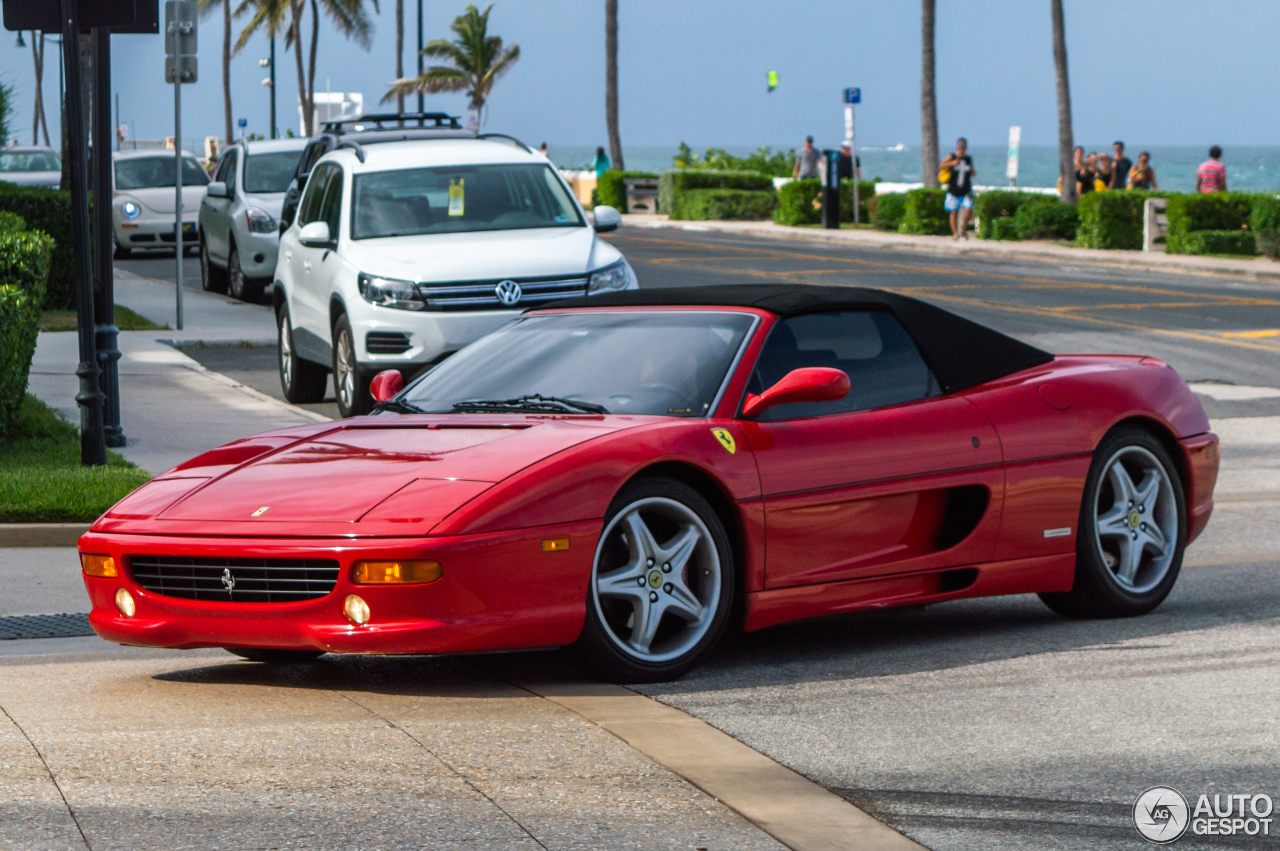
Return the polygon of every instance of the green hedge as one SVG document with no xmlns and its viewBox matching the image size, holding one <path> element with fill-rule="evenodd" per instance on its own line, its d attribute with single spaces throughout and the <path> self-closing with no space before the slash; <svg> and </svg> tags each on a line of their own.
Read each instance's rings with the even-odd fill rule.
<svg viewBox="0 0 1280 851">
<path fill-rule="evenodd" d="M 988 239 L 995 240 L 1004 240 L 1015 241 L 1020 239 L 1015 221 L 1012 217 L 1006 216 L 1000 216 L 993 220 L 988 230 Z"/>
<path fill-rule="evenodd" d="M 901 193 L 875 194 L 871 218 L 873 226 L 878 229 L 888 231 L 897 231 L 905 211 L 906 195 Z"/>
<path fill-rule="evenodd" d="M 1012 239 L 1017 237 L 1012 235 L 1000 237 L 993 236 L 993 227 L 999 218 L 1015 216 L 1018 209 L 1024 204 L 1045 198 L 1042 194 L 1000 190 L 989 190 L 977 195 L 974 200 L 974 214 L 976 218 L 976 235 L 982 239 Z M 1009 228 L 1005 227 L 1003 232 L 1012 234 Z"/>
<path fill-rule="evenodd" d="M 806 224 L 815 224 L 821 221 L 820 197 L 821 189 L 821 181 L 817 179 L 797 179 L 782 185 L 777 191 L 777 205 L 772 215 L 773 221 L 781 225 L 796 226 Z"/>
<path fill-rule="evenodd" d="M 673 219 L 680 218 L 679 196 L 686 191 L 698 189 L 733 189 L 757 191 L 773 191 L 772 177 L 760 172 L 681 169 L 664 172 L 659 176 L 659 209 L 670 215 Z"/>
<path fill-rule="evenodd" d="M 14 225 L 13 217 L 0 214 L 0 289 L 0 440 L 8 435 L 23 401 L 32 357 L 34 353 L 53 244 L 52 238 L 42 233 L 2 230 Z"/>
<path fill-rule="evenodd" d="M 20 233 L 28 229 L 25 221 L 20 215 L 9 212 L 0 212 L 0 234 Z"/>
<path fill-rule="evenodd" d="M 1243 253 L 1199 250 L 1207 243 L 1203 239 L 1194 241 L 1195 250 L 1191 250 L 1189 240 L 1193 232 L 1208 232 L 1243 231 L 1248 230 L 1255 196 L 1244 193 L 1213 193 L 1209 194 L 1185 194 L 1171 195 L 1168 200 L 1168 225 L 1165 253 Z M 1208 242 L 1221 242 L 1220 237 Z"/>
<path fill-rule="evenodd" d="M 922 235 L 950 235 L 949 217 L 944 208 L 945 190 L 924 188 L 910 191 L 906 195 L 906 200 L 898 231 L 904 233 Z"/>
<path fill-rule="evenodd" d="M 598 205 L 612 206 L 624 213 L 628 213 L 625 179 L 656 178 L 657 174 L 639 171 L 624 171 L 608 170 L 599 176 L 594 197 Z"/>
<path fill-rule="evenodd" d="M 1161 197 L 1156 193 L 1126 189 L 1086 193 L 1081 197 L 1078 208 L 1079 222 L 1077 233 L 1077 243 L 1084 247 L 1102 249 L 1141 250 L 1143 237 L 1143 208 L 1145 200 L 1150 197 Z"/>
<path fill-rule="evenodd" d="M 698 189 L 685 192 L 680 197 L 680 218 L 686 220 L 757 220 L 768 219 L 779 201 L 773 191 L 724 189 Z"/>
<path fill-rule="evenodd" d="M 1270 196 L 1260 195 L 1255 197 L 1250 216 L 1250 230 L 1254 233 L 1258 250 L 1274 259 L 1280 259 L 1280 199 Z"/>
<path fill-rule="evenodd" d="M 1079 217 L 1075 205 L 1063 203 L 1053 198 L 1043 196 L 1039 199 L 1021 204 L 1012 219 L 1017 239 L 1052 239 L 1075 240 L 1079 221 Z"/>
<path fill-rule="evenodd" d="M 43 305 L 46 309 L 70 308 L 76 306 L 73 247 L 71 232 L 70 192 L 36 187 L 21 187 L 0 181 L 0 211 L 15 213 L 22 217 L 31 231 L 42 231 L 53 238 L 53 253 Z"/>
<path fill-rule="evenodd" d="M 875 197 L 875 182 L 862 180 L 858 182 L 859 204 L 859 224 L 866 224 L 871 222 L 871 199 Z M 841 222 L 852 222 L 852 181 L 848 179 L 841 179 L 840 187 Z"/>
<path fill-rule="evenodd" d="M 1233 229 L 1235 230 L 1195 230 L 1181 237 L 1179 241 L 1180 253 L 1196 255 L 1219 254 L 1252 256 L 1257 254 L 1257 245 L 1254 234 L 1247 230 Z"/>
</svg>

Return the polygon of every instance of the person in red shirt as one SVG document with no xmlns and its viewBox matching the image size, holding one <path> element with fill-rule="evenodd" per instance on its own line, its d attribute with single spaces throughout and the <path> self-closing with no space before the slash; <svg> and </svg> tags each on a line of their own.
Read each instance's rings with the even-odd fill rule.
<svg viewBox="0 0 1280 851">
<path fill-rule="evenodd" d="M 1225 166 L 1220 160 L 1223 151 L 1219 146 L 1215 145 L 1209 149 L 1209 158 L 1198 167 L 1196 178 L 1196 193 L 1202 193 L 1227 192 L 1226 170 Z"/>
</svg>

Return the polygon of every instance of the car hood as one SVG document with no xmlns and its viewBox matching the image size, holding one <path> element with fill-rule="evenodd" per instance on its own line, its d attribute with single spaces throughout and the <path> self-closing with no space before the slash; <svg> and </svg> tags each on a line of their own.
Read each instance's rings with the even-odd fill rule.
<svg viewBox="0 0 1280 851">
<path fill-rule="evenodd" d="M 494 485 L 530 465 L 573 446 L 636 424 L 628 417 L 509 417 L 482 416 L 375 416 L 257 436 L 216 449 L 175 468 L 126 497 L 95 523 L 94 531 L 150 534 L 264 536 L 421 536 L 456 509 Z"/>
<path fill-rule="evenodd" d="M 159 187 L 152 188 L 116 191 L 115 200 L 117 205 L 125 200 L 132 199 L 141 205 L 147 213 L 163 215 L 173 215 L 175 211 L 175 187 Z M 194 215 L 198 212 L 206 187 L 202 186 L 183 186 L 183 200 L 184 212 Z"/>
<path fill-rule="evenodd" d="M 61 172 L 14 172 L 4 174 L 0 179 L 5 182 L 21 186 L 33 186 L 56 187 L 61 183 Z"/>
<path fill-rule="evenodd" d="M 363 272 L 425 283 L 503 278 L 532 278 L 557 275 L 582 274 L 597 267 L 591 266 L 597 236 L 591 227 L 573 227 L 426 235 L 349 241 L 348 258 Z"/>
</svg>

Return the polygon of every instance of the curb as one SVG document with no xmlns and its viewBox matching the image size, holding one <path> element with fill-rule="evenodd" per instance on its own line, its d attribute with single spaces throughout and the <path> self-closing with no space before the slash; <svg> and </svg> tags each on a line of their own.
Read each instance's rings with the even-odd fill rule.
<svg viewBox="0 0 1280 851">
<path fill-rule="evenodd" d="M 90 523 L 0 523 L 0 548 L 69 547 L 75 547 L 80 536 L 89 530 Z"/>
</svg>

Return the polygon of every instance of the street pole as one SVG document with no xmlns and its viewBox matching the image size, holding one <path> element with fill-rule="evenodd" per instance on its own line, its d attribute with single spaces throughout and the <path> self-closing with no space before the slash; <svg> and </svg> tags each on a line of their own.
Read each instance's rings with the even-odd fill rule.
<svg viewBox="0 0 1280 851">
<path fill-rule="evenodd" d="M 182 177 L 181 102 L 181 69 L 175 73 L 174 84 L 175 169 L 175 252 L 176 274 L 176 326 L 179 331 L 183 330 L 183 265 L 184 253 L 182 220 L 183 216 Z"/>
<path fill-rule="evenodd" d="M 417 76 L 420 78 L 423 72 L 423 56 L 422 52 L 424 48 L 423 9 L 423 0 L 417 0 Z M 420 115 L 424 110 L 424 93 L 419 89 L 417 96 L 417 110 Z"/>
<path fill-rule="evenodd" d="M 120 124 L 119 93 L 115 93 L 115 121 L 113 125 L 116 141 L 116 149 L 118 152 L 121 148 L 121 141 L 119 132 Z"/>
<path fill-rule="evenodd" d="M 77 289 L 77 322 L 79 349 L 79 363 L 76 370 L 80 386 L 75 400 L 80 408 L 81 432 L 81 464 L 88 466 L 105 466 L 106 456 L 102 412 L 103 395 L 100 388 L 94 334 L 94 312 L 88 205 L 86 132 L 78 98 L 74 108 L 64 109 L 63 119 L 65 123 L 69 155 L 68 171 L 71 197 L 71 212 L 74 264 Z M 66 82 L 72 92 L 81 92 L 78 10 L 77 0 L 61 0 L 62 57 Z"/>
<path fill-rule="evenodd" d="M 271 139 L 278 139 L 277 124 L 276 99 L 276 57 L 274 35 L 270 38 L 270 86 L 271 92 L 270 115 Z"/>
<path fill-rule="evenodd" d="M 94 253 L 96 270 L 95 317 L 95 340 L 100 371 L 100 385 L 104 396 L 103 413 L 105 444 L 116 449 L 127 444 L 120 422 L 121 412 L 118 375 L 118 364 L 121 354 L 118 348 L 118 329 L 114 322 L 114 284 L 112 248 L 112 189 L 111 120 L 110 27 L 93 28 L 92 132 L 93 137 Z"/>
</svg>

